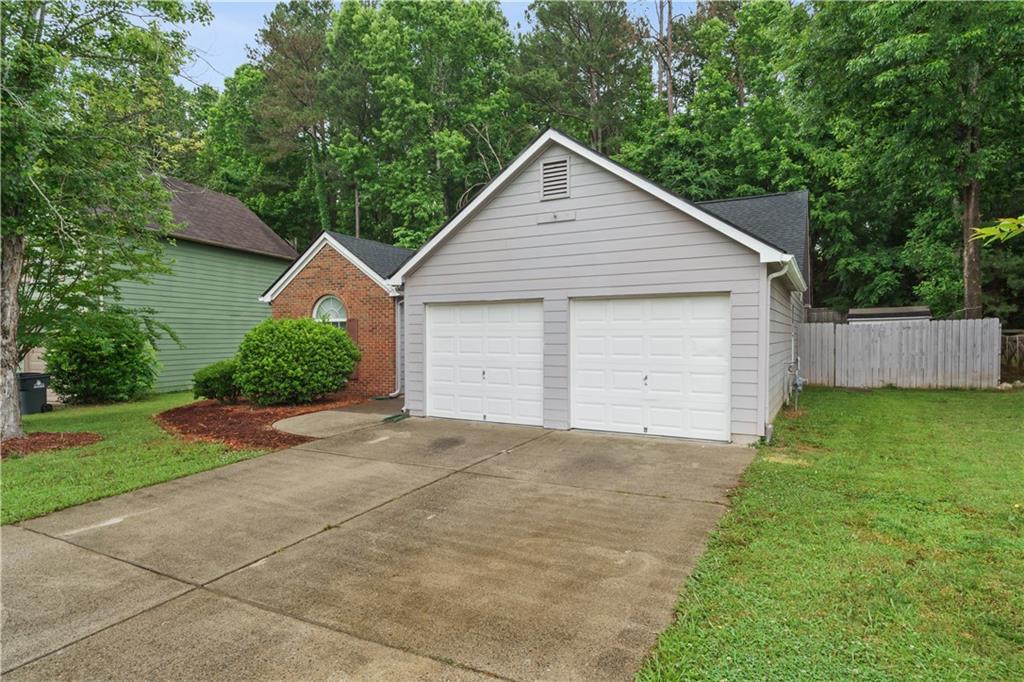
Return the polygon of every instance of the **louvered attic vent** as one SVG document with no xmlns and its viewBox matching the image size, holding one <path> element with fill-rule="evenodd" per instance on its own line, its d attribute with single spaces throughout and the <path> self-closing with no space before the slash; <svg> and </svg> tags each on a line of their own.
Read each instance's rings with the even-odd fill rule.
<svg viewBox="0 0 1024 682">
<path fill-rule="evenodd" d="M 542 163 L 541 196 L 542 201 L 569 197 L 569 157 L 549 160 Z"/>
</svg>

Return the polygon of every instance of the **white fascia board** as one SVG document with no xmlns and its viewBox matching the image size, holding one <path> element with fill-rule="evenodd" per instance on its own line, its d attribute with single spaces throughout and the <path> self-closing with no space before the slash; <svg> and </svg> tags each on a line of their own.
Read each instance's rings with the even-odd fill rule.
<svg viewBox="0 0 1024 682">
<path fill-rule="evenodd" d="M 807 290 L 807 285 L 804 279 L 794 256 L 788 254 L 783 261 L 784 267 L 788 268 L 787 274 L 787 278 L 790 282 L 795 290 L 802 293 Z"/>
<path fill-rule="evenodd" d="M 392 296 L 398 295 L 393 286 L 374 271 L 329 234 L 324 231 L 320 236 L 287 271 L 268 292 L 258 299 L 262 302 L 270 303 L 306 266 L 309 262 L 327 246 L 331 247 L 356 267 L 365 275 Z"/>
<path fill-rule="evenodd" d="M 391 285 L 400 286 L 404 277 L 415 268 L 436 248 L 446 241 L 448 236 L 474 215 L 480 207 L 499 191 L 526 165 L 531 162 L 551 143 L 555 143 L 584 158 L 614 175 L 690 216 L 759 254 L 760 263 L 783 263 L 791 256 L 736 228 L 715 216 L 663 189 L 596 152 L 555 130 L 549 129 L 521 154 L 453 220 L 438 233 L 397 272 L 390 279 Z M 796 273 L 797 277 L 802 284 L 802 278 Z"/>
</svg>

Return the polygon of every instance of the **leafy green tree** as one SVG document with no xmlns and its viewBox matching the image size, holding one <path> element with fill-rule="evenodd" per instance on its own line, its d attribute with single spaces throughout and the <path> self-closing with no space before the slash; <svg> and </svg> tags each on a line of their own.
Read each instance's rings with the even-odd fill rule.
<svg viewBox="0 0 1024 682">
<path fill-rule="evenodd" d="M 615 153 L 631 126 L 640 120 L 650 104 L 654 87 L 651 74 L 651 56 L 646 43 L 646 27 L 629 17 L 625 3 L 612 1 L 564 2 L 557 0 L 537 0 L 529 6 L 528 16 L 533 28 L 520 39 L 516 85 L 537 119 L 544 119 L 585 139 L 595 148 L 605 153 Z"/>
<path fill-rule="evenodd" d="M 162 173 L 188 181 L 202 183 L 203 177 L 200 160 L 210 113 L 219 97 L 218 91 L 205 83 L 191 90 L 168 79 L 161 88 L 153 93 L 161 99 L 163 107 L 149 134 L 159 168 Z"/>
<path fill-rule="evenodd" d="M 86 310 L 97 308 L 102 300 L 116 301 L 119 281 L 144 278 L 161 268 L 159 235 L 172 227 L 167 194 L 155 170 L 159 167 L 150 136 L 163 104 L 146 94 L 161 89 L 186 56 L 185 34 L 174 26 L 209 18 L 206 5 L 171 1 L 91 0 L 87 2 L 0 2 L 0 54 L 3 82 L 0 104 L 2 108 L 2 264 L 0 276 L 0 380 L 0 432 L 4 438 L 22 435 L 16 375 L 17 366 L 27 352 Z"/>
<path fill-rule="evenodd" d="M 1013 238 L 1024 235 L 1024 215 L 1016 218 L 1003 218 L 998 220 L 993 225 L 976 228 L 974 234 L 974 239 L 981 239 L 987 244 L 999 241 L 1006 242 Z"/>
<path fill-rule="evenodd" d="M 276 5 L 257 34 L 256 45 L 250 52 L 250 59 L 262 70 L 264 81 L 260 98 L 256 104 L 255 114 L 269 160 L 278 161 L 299 152 L 303 157 L 307 183 L 315 198 L 318 212 L 318 229 L 307 228 L 310 239 L 321 230 L 332 230 L 338 226 L 337 201 L 338 175 L 328 152 L 332 137 L 332 127 L 327 117 L 323 93 L 323 80 L 327 62 L 327 34 L 332 15 L 332 3 L 328 0 L 290 0 Z"/>
<path fill-rule="evenodd" d="M 255 111 L 263 96 L 266 81 L 263 72 L 254 64 L 242 64 L 225 82 L 223 91 L 208 112 L 208 120 L 198 159 L 199 174 L 198 183 L 239 198 L 278 234 L 300 247 L 305 246 L 319 231 L 319 206 L 315 191 L 311 191 L 305 149 L 297 148 L 283 156 L 269 151 L 263 128 L 257 120 Z"/>
<path fill-rule="evenodd" d="M 799 189 L 805 186 L 805 149 L 798 138 L 799 120 L 786 100 L 781 77 L 785 47 L 799 16 L 787 5 L 780 3 L 751 3 L 728 15 L 729 23 L 710 11 L 686 21 L 683 45 L 690 66 L 676 71 L 678 78 L 690 79 L 675 91 L 680 93 L 678 113 L 669 120 L 659 108 L 651 113 L 635 135 L 625 143 L 617 159 L 678 192 L 695 200 Z"/>
<path fill-rule="evenodd" d="M 338 134 L 332 152 L 345 178 L 358 188 L 362 206 L 372 207 L 374 221 L 362 229 L 371 236 L 414 248 L 422 244 L 516 154 L 533 131 L 525 124 L 522 107 L 508 87 L 508 74 L 513 62 L 513 44 L 504 17 L 494 2 L 448 2 L 444 3 L 384 2 L 379 7 L 350 1 L 341 6 L 330 41 L 334 66 L 328 72 L 336 76 L 344 72 L 367 80 L 361 85 L 339 80 L 338 85 L 367 100 L 350 102 L 334 120 Z"/>
<path fill-rule="evenodd" d="M 900 297 L 900 287 L 909 279 L 912 296 L 925 300 L 941 313 L 978 317 L 983 313 L 980 245 L 971 239 L 983 216 L 1002 201 L 1020 175 L 1019 150 L 1024 143 L 1021 112 L 1024 108 L 1024 3 L 855 3 L 815 2 L 812 17 L 798 44 L 799 57 L 791 76 L 800 86 L 800 101 L 809 128 L 821 126 L 819 161 L 832 174 L 834 187 L 865 198 L 869 211 L 860 210 L 850 201 L 826 244 L 845 271 L 859 272 L 878 287 L 875 298 Z"/>
</svg>

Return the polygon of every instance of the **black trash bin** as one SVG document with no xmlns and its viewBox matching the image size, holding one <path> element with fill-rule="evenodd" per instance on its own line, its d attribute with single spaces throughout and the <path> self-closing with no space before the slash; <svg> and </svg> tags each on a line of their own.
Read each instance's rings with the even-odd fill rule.
<svg viewBox="0 0 1024 682">
<path fill-rule="evenodd" d="M 22 372 L 18 374 L 20 393 L 21 414 L 32 414 L 47 411 L 46 395 L 50 377 L 48 373 L 30 372 Z"/>
</svg>

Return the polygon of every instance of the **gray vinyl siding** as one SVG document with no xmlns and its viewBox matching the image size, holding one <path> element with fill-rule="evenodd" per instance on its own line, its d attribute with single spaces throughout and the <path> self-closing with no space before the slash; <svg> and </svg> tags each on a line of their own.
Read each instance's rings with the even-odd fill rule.
<svg viewBox="0 0 1024 682">
<path fill-rule="evenodd" d="M 771 288 L 769 323 L 769 350 L 768 411 L 766 422 L 770 423 L 789 397 L 791 386 L 789 368 L 792 358 L 793 342 L 802 309 L 799 292 L 795 295 L 786 282 L 783 276 L 772 281 Z"/>
<path fill-rule="evenodd" d="M 406 334 L 406 406 L 413 415 L 425 414 L 424 369 L 425 306 L 431 303 L 518 300 L 542 300 L 544 312 L 544 425 L 550 428 L 569 428 L 569 307 L 571 298 L 585 297 L 704 293 L 730 293 L 731 305 L 731 429 L 734 434 L 763 436 L 763 421 L 758 415 L 759 327 L 764 269 L 756 253 L 580 157 L 571 157 L 571 198 L 539 201 L 539 166 L 545 158 L 566 156 L 561 147 L 546 150 L 405 278 Z M 575 220 L 537 223 L 553 213 L 575 212 Z"/>
</svg>

